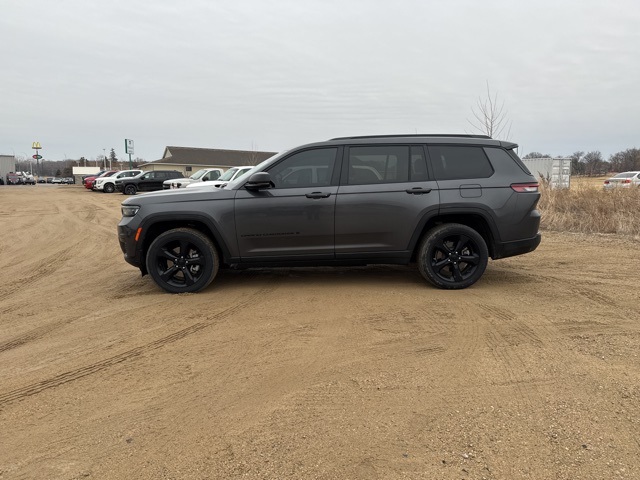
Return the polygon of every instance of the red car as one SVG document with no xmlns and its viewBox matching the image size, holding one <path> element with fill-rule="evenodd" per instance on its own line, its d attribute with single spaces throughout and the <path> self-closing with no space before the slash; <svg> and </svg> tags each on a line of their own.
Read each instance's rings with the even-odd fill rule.
<svg viewBox="0 0 640 480">
<path fill-rule="evenodd" d="M 109 177 L 113 175 L 118 172 L 117 170 L 115 171 L 106 171 L 103 173 L 97 176 L 90 176 L 85 178 L 84 181 L 84 185 L 86 189 L 92 190 L 95 182 L 95 179 L 101 177 Z"/>
</svg>

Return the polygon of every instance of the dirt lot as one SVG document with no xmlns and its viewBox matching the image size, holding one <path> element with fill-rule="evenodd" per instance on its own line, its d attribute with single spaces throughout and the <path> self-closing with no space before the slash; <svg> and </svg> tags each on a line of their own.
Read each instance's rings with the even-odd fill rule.
<svg viewBox="0 0 640 480">
<path fill-rule="evenodd" d="M 229 479 L 640 479 L 640 242 L 613 237 L 546 233 L 537 252 L 490 263 L 484 278 L 468 291 L 444 292 L 428 286 L 413 267 L 225 271 L 200 295 L 167 295 L 123 261 L 116 235 L 121 195 L 92 193 L 78 186 L 0 187 L 0 256 L 5 275 L 0 287 L 0 479 Z"/>
</svg>

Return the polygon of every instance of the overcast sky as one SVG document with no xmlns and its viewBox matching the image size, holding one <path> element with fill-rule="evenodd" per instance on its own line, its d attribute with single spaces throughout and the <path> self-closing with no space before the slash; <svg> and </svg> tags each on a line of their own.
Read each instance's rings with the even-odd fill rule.
<svg viewBox="0 0 640 480">
<path fill-rule="evenodd" d="M 269 151 L 277 151 L 338 136 L 396 133 L 475 133 L 469 122 L 479 97 L 486 97 L 487 82 L 505 108 L 511 127 L 508 139 L 521 145 L 520 155 L 533 151 L 565 156 L 577 150 L 600 150 L 605 156 L 640 144 L 640 0 L 434 1 L 382 0 L 270 0 L 107 0 L 0 0 L 0 154 L 32 155 L 32 141 L 40 141 L 44 159 L 95 158 L 112 149 L 123 160 L 125 137 L 135 140 L 135 156 L 149 161 L 159 159 L 166 145 Z"/>
</svg>

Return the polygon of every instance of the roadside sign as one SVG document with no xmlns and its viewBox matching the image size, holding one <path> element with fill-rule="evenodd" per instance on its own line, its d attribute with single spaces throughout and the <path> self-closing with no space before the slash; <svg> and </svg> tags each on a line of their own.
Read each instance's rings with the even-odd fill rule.
<svg viewBox="0 0 640 480">
<path fill-rule="evenodd" d="M 134 152 L 134 141 L 130 139 L 125 139 L 125 153 L 129 154 L 133 154 Z"/>
<path fill-rule="evenodd" d="M 37 160 L 42 159 L 42 156 L 40 155 L 33 155 L 32 158 Z"/>
<path fill-rule="evenodd" d="M 32 145 L 32 149 L 42 149 L 40 142 L 33 142 Z"/>
</svg>

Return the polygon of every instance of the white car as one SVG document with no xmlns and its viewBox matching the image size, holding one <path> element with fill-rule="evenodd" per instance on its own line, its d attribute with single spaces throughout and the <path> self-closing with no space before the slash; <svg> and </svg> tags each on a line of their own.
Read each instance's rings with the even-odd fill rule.
<svg viewBox="0 0 640 480">
<path fill-rule="evenodd" d="M 93 190 L 100 191 L 107 193 L 111 193 L 115 191 L 115 180 L 119 178 L 124 178 L 133 177 L 138 175 L 142 173 L 142 170 L 125 170 L 116 173 L 109 177 L 97 177 L 94 183 Z"/>
<path fill-rule="evenodd" d="M 605 190 L 612 189 L 620 187 L 626 188 L 635 187 L 640 187 L 640 171 L 629 171 L 620 173 L 604 181 L 603 187 Z"/>
<path fill-rule="evenodd" d="M 217 180 L 223 173 L 223 169 L 219 168 L 207 168 L 196 171 L 194 174 L 187 178 L 171 179 L 163 182 L 163 189 L 171 189 L 184 188 L 190 184 L 208 181 Z"/>
<path fill-rule="evenodd" d="M 206 181 L 195 183 L 187 184 L 187 188 L 204 187 L 212 187 L 219 188 L 224 185 L 244 175 L 250 170 L 254 168 L 253 166 L 246 166 L 244 167 L 233 167 L 228 170 L 221 176 L 217 179 L 212 181 Z"/>
</svg>

